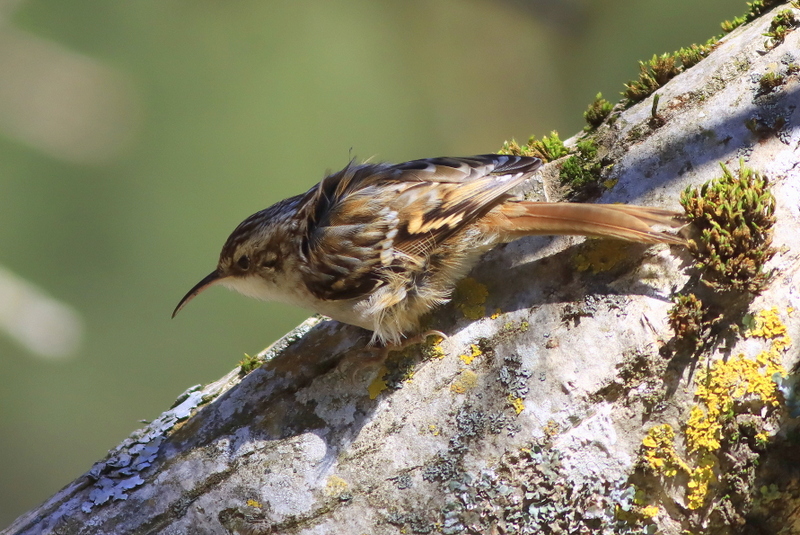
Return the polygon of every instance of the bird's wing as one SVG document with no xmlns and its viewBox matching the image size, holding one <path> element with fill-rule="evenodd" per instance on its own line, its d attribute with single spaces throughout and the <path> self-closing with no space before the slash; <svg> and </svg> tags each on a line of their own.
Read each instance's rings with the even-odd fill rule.
<svg viewBox="0 0 800 535">
<path fill-rule="evenodd" d="M 510 197 L 508 191 L 533 174 L 541 165 L 540 159 L 490 154 L 464 158 L 438 158 L 417 160 L 397 165 L 374 164 L 352 165 L 326 178 L 306 194 L 304 219 L 308 224 L 302 252 L 307 258 L 308 269 L 303 275 L 308 286 L 317 297 L 325 299 L 347 299 L 361 297 L 383 283 L 386 274 L 411 269 L 421 269 L 433 248 Z"/>
</svg>

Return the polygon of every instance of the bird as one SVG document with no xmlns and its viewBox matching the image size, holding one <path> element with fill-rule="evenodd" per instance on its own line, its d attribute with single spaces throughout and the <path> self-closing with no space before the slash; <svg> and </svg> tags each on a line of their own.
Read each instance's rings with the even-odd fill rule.
<svg viewBox="0 0 800 535">
<path fill-rule="evenodd" d="M 370 346 L 391 347 L 419 333 L 421 317 L 449 300 L 457 282 L 468 274 L 484 253 L 498 245 L 531 235 L 578 235 L 613 238 L 651 244 L 685 245 L 685 238 L 653 226 L 675 229 L 686 224 L 680 213 L 664 209 L 632 205 L 526 201 L 513 195 L 510 191 L 532 176 L 542 165 L 540 158 L 509 155 L 487 154 L 474 156 L 419 159 L 399 164 L 349 162 L 340 172 L 332 173 L 304 193 L 279 202 L 248 217 L 235 228 L 222 247 L 216 269 L 194 286 L 177 304 L 172 317 L 204 289 L 219 284 L 254 298 L 291 304 L 372 331 Z"/>
</svg>

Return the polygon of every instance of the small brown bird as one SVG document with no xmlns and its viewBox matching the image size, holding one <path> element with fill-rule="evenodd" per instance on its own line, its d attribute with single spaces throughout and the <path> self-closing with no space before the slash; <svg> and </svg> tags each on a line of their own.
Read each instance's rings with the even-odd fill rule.
<svg viewBox="0 0 800 535">
<path fill-rule="evenodd" d="M 652 228 L 653 224 L 675 228 L 684 224 L 677 212 L 640 206 L 531 202 L 512 197 L 509 191 L 531 176 L 543 163 L 537 158 L 489 154 L 463 158 L 439 158 L 416 160 L 401 164 L 350 164 L 341 171 L 330 175 L 303 194 L 282 201 L 245 219 L 231 234 L 222 249 L 217 268 L 190 290 L 176 307 L 173 316 L 198 293 L 218 282 L 247 296 L 292 304 L 373 331 L 372 343 L 399 344 L 405 336 L 416 333 L 421 316 L 448 300 L 456 283 L 470 271 L 481 255 L 495 246 L 527 235 L 580 235 L 615 238 L 646 243 L 684 244 L 684 239 Z"/>
</svg>

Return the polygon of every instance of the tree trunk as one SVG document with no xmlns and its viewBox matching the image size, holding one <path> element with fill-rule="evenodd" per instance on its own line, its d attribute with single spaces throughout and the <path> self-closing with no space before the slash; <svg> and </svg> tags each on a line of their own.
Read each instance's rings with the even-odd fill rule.
<svg viewBox="0 0 800 535">
<path fill-rule="evenodd" d="M 411 348 L 379 361 L 364 353 L 365 331 L 315 317 L 260 354 L 264 364 L 245 376 L 238 369 L 213 384 L 187 392 L 172 409 L 119 445 L 88 472 L 2 533 L 239 533 L 356 534 L 443 533 L 723 533 L 800 533 L 800 501 L 795 424 L 797 402 L 791 373 L 800 360 L 787 335 L 798 338 L 800 291 L 794 276 L 800 265 L 800 174 L 797 170 L 800 31 L 775 44 L 763 36 L 781 6 L 723 38 L 708 57 L 660 87 L 656 115 L 652 95 L 625 110 L 620 105 L 591 136 L 600 146 L 602 202 L 636 203 L 678 209 L 681 191 L 721 175 L 720 161 L 735 170 L 744 164 L 768 176 L 777 201 L 772 279 L 759 295 L 714 291 L 704 286 L 690 251 L 680 247 L 634 245 L 611 241 L 542 237 L 521 240 L 490 252 L 429 324 L 449 335 L 442 343 Z M 705 303 L 693 347 L 688 327 L 675 333 L 667 320 L 677 292 L 699 294 Z M 550 164 L 524 193 L 554 198 L 565 157 Z"/>
</svg>

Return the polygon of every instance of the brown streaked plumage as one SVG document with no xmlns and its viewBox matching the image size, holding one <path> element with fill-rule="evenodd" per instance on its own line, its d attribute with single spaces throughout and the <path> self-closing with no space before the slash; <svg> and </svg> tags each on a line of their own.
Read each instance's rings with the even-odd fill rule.
<svg viewBox="0 0 800 535">
<path fill-rule="evenodd" d="M 508 192 L 533 174 L 541 165 L 540 159 L 489 154 L 466 158 L 438 158 L 412 161 L 402 164 L 350 164 L 341 171 L 330 175 L 304 194 L 286 199 L 245 219 L 231 234 L 221 252 L 217 269 L 190 290 L 173 312 L 173 316 L 200 291 L 218 282 L 249 296 L 290 303 L 372 331 L 374 343 L 397 344 L 418 328 L 420 316 L 448 300 L 457 281 L 465 276 L 482 254 L 495 246 L 527 235 L 568 234 L 615 238 L 646 243 L 684 244 L 683 238 L 651 228 L 656 225 L 675 228 L 684 224 L 678 212 L 638 206 L 531 202 L 515 198 Z"/>
</svg>

